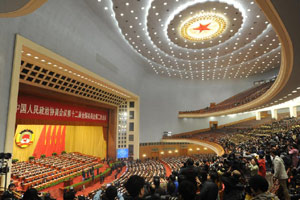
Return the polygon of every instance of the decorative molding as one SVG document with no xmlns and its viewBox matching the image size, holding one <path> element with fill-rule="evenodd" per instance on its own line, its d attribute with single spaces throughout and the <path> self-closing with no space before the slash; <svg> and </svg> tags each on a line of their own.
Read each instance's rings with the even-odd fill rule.
<svg viewBox="0 0 300 200">
<path fill-rule="evenodd" d="M 196 144 L 206 147 L 214 151 L 218 156 L 222 156 L 225 152 L 223 148 L 223 147 L 216 143 L 206 141 L 202 140 L 194 139 L 162 139 L 161 142 L 172 143 L 181 143 L 181 142 L 185 143 L 189 143 Z"/>
<path fill-rule="evenodd" d="M 248 111 L 253 108 L 260 106 L 268 102 L 273 98 L 283 89 L 290 77 L 293 67 L 293 59 L 294 55 L 292 42 L 287 31 L 276 10 L 270 0 L 256 0 L 256 2 L 260 7 L 272 25 L 278 36 L 281 43 L 282 52 L 281 55 L 281 64 L 279 73 L 274 83 L 271 87 L 267 92 L 256 99 L 248 103 L 235 108 L 230 109 L 222 111 L 214 112 L 210 113 L 194 114 L 196 113 L 190 114 L 179 114 L 178 117 L 181 118 L 199 118 L 206 117 L 223 115 Z"/>
<path fill-rule="evenodd" d="M 10 12 L 4 13 L 0 13 L 0 18 L 10 18 L 22 16 L 29 14 L 33 12 L 37 9 L 41 7 L 43 4 L 47 2 L 47 0 L 31 0 L 21 8 L 17 10 Z"/>
</svg>

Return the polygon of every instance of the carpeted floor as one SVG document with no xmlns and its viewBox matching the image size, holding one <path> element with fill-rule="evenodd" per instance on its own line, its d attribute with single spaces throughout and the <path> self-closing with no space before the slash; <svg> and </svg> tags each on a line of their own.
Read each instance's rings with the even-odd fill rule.
<svg viewBox="0 0 300 200">
<path fill-rule="evenodd" d="M 111 183 L 115 178 L 116 171 L 114 171 L 110 176 L 106 177 L 104 182 L 101 185 L 99 181 L 95 183 L 95 184 L 85 188 L 85 190 L 76 192 L 76 195 L 88 195 L 90 192 L 99 188 L 104 184 Z M 45 189 L 40 192 L 48 192 L 50 193 L 52 198 L 54 198 L 58 200 L 63 200 L 63 184 L 65 183 L 61 183 L 57 185 L 50 188 Z M 73 185 L 82 181 L 82 176 L 79 176 L 73 179 Z M 98 171 L 102 172 L 106 170 L 109 166 L 107 164 L 103 164 L 103 167 Z M 127 167 L 123 167 L 122 172 L 117 176 L 119 177 L 125 172 L 126 168 Z M 96 175 L 96 171 L 95 169 L 95 173 Z"/>
<path fill-rule="evenodd" d="M 172 171 L 168 164 L 167 165 L 164 161 L 160 160 L 160 161 L 163 165 L 166 170 L 166 177 L 169 177 L 172 173 Z"/>
</svg>

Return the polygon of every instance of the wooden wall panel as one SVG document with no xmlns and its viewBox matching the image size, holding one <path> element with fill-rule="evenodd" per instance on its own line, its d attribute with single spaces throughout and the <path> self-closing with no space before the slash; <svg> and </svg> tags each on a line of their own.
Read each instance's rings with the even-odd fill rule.
<svg viewBox="0 0 300 200">
<path fill-rule="evenodd" d="M 156 158 L 154 157 L 162 158 L 169 157 L 186 156 L 190 156 L 196 154 L 215 154 L 215 152 L 210 149 L 204 147 L 204 146 L 193 144 L 166 144 L 162 145 L 154 145 L 140 146 L 140 159 L 151 158 Z M 176 149 L 179 152 L 175 152 Z M 162 155 L 161 152 L 165 152 Z"/>
<path fill-rule="evenodd" d="M 116 142 L 117 124 L 117 109 L 110 109 L 108 115 L 109 115 L 108 117 L 109 121 L 108 126 L 108 134 L 107 148 L 108 148 L 107 152 L 107 156 L 111 158 L 116 158 Z"/>
</svg>

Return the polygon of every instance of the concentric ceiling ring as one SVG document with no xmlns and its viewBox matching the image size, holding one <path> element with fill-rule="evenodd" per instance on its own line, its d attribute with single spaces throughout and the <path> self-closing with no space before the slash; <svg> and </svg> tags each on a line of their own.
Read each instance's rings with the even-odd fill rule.
<svg viewBox="0 0 300 200">
<path fill-rule="evenodd" d="M 226 27 L 226 20 L 224 16 L 216 14 L 210 13 L 204 13 L 199 16 L 195 16 L 189 19 L 181 25 L 181 36 L 185 39 L 195 42 L 200 42 L 205 40 L 209 40 L 213 39 L 223 33 Z"/>
<path fill-rule="evenodd" d="M 188 50 L 197 50 L 211 47 L 216 46 L 222 44 L 234 36 L 239 30 L 242 26 L 244 19 L 241 11 L 237 8 L 232 5 L 224 3 L 218 3 L 218 7 L 217 9 L 215 3 L 211 2 L 202 2 L 191 5 L 184 9 L 174 15 L 173 19 L 168 22 L 167 35 L 168 39 L 179 47 Z M 233 15 L 228 13 L 235 13 Z"/>
<path fill-rule="evenodd" d="M 128 0 L 121 1 L 113 0 L 112 7 L 117 24 L 123 37 L 133 49 L 144 58 L 145 58 L 156 74 L 188 79 L 200 79 L 204 80 L 217 79 L 244 78 L 259 73 L 263 73 L 279 66 L 280 62 L 280 51 L 281 47 L 275 32 L 257 5 L 253 1 L 225 0 L 158 0 L 140 1 L 134 3 Z M 212 14 L 216 15 L 214 20 L 219 21 L 216 16 L 221 16 L 225 23 L 214 24 L 222 27 L 216 31 L 216 35 L 211 34 L 208 38 L 203 37 L 198 41 L 193 41 L 194 38 L 184 38 L 181 31 L 184 24 L 188 24 L 189 19 L 194 20 L 195 28 L 204 29 L 200 26 L 199 19 L 202 15 L 208 16 Z M 211 29 L 213 24 L 209 21 L 202 21 L 202 25 L 211 24 L 206 27 Z"/>
</svg>

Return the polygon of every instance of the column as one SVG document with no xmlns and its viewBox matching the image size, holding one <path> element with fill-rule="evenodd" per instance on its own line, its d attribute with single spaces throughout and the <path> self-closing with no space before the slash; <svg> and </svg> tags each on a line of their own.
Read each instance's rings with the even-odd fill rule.
<svg viewBox="0 0 300 200">
<path fill-rule="evenodd" d="M 278 112 L 277 111 L 279 110 L 275 109 L 272 109 L 271 111 L 271 115 L 272 119 L 276 119 L 277 121 L 278 117 Z"/>
<path fill-rule="evenodd" d="M 297 107 L 295 106 L 291 106 L 290 108 L 289 106 L 290 116 L 291 117 L 297 117 Z"/>
<path fill-rule="evenodd" d="M 261 112 L 258 112 L 257 110 L 256 115 L 256 120 L 261 120 Z"/>
</svg>

